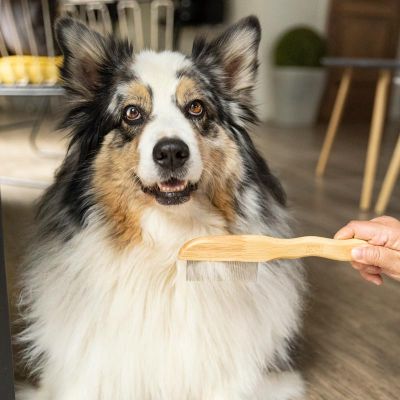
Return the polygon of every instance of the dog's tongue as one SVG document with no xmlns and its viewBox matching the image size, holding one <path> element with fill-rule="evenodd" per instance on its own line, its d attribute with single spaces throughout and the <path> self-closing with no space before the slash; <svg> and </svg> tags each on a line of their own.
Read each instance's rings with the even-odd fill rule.
<svg viewBox="0 0 400 400">
<path fill-rule="evenodd" d="M 187 184 L 186 181 L 180 180 L 173 178 L 172 178 L 167 181 L 158 183 L 158 186 L 161 192 L 178 192 L 183 191 L 186 187 Z"/>
</svg>

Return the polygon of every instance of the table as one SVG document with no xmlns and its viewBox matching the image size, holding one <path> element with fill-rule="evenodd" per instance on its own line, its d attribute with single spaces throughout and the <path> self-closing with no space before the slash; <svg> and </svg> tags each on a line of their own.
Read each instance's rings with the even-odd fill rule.
<svg viewBox="0 0 400 400">
<path fill-rule="evenodd" d="M 386 59 L 350 58 L 328 57 L 322 60 L 324 66 L 335 68 L 339 67 L 344 69 L 330 120 L 316 169 L 316 175 L 321 178 L 325 171 L 331 150 L 341 119 L 355 69 L 375 69 L 379 70 L 379 74 L 377 83 L 368 145 L 360 203 L 360 209 L 364 211 L 368 210 L 370 206 L 376 171 L 387 105 L 387 97 L 393 71 L 400 69 L 400 60 Z"/>
</svg>

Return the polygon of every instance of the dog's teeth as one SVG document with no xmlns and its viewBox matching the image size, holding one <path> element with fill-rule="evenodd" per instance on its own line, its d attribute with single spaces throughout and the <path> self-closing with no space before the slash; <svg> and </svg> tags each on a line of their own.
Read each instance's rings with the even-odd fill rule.
<svg viewBox="0 0 400 400">
<path fill-rule="evenodd" d="M 167 184 L 163 183 L 158 183 L 158 186 L 161 192 L 178 192 L 183 191 L 186 187 L 187 186 L 186 181 L 185 183 L 178 186 L 171 186 Z"/>
</svg>

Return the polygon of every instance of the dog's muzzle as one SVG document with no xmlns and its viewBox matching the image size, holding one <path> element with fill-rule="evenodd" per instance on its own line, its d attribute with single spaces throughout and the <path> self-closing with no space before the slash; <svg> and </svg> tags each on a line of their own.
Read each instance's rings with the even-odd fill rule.
<svg viewBox="0 0 400 400">
<path fill-rule="evenodd" d="M 177 205 L 189 201 L 191 193 L 197 189 L 197 183 L 190 183 L 185 177 L 187 170 L 187 164 L 190 159 L 190 151 L 188 145 L 180 139 L 176 138 L 163 138 L 155 146 L 153 150 L 153 159 L 158 168 L 161 179 L 157 184 L 150 187 L 142 187 L 143 191 L 148 194 L 154 196 L 158 203 L 165 205 Z"/>
</svg>

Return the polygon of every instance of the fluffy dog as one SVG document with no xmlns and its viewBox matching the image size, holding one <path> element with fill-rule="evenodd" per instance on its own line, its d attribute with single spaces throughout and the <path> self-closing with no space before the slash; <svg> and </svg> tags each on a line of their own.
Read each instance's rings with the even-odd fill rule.
<svg viewBox="0 0 400 400">
<path fill-rule="evenodd" d="M 184 264 L 177 261 L 178 250 L 186 240 L 209 234 L 266 234 L 274 236 L 291 236 L 283 190 L 252 143 L 247 130 L 256 122 L 252 97 L 258 63 L 257 54 L 261 32 L 257 18 L 249 17 L 238 22 L 213 41 L 195 40 L 191 57 L 175 52 L 144 51 L 136 54 L 127 42 L 104 37 L 72 19 L 61 19 L 55 28 L 64 57 L 61 73 L 70 107 L 62 126 L 72 132 L 69 150 L 53 184 L 41 199 L 37 220 L 38 231 L 25 265 L 22 278 L 23 317 L 27 327 L 19 338 L 25 345 L 25 360 L 37 376 L 38 388 L 20 391 L 18 399 L 37 400 L 279 400 L 300 398 L 305 390 L 300 376 L 291 369 L 290 347 L 300 327 L 304 281 L 302 268 L 294 261 L 277 261 L 260 265 L 257 282 L 237 281 L 187 282 Z"/>
</svg>

